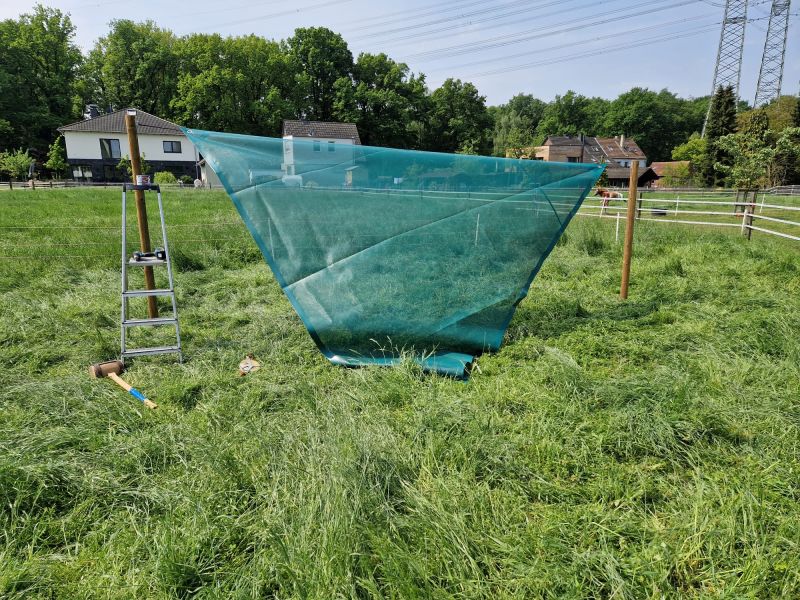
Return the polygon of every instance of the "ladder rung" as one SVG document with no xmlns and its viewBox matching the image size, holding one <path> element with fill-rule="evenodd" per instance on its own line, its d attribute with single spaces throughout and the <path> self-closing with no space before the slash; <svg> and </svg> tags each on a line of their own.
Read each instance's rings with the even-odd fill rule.
<svg viewBox="0 0 800 600">
<path fill-rule="evenodd" d="M 168 263 L 163 260 L 142 260 L 138 261 L 131 259 L 127 262 L 129 266 L 142 266 L 140 267 L 153 266 L 165 265 Z"/>
<path fill-rule="evenodd" d="M 153 296 L 166 296 L 173 295 L 174 291 L 170 289 L 154 289 L 152 290 L 134 290 L 124 291 L 122 294 L 123 297 L 130 297 Z"/>
<path fill-rule="evenodd" d="M 166 317 L 162 318 L 134 319 L 130 319 L 123 321 L 123 325 L 127 327 L 140 326 L 151 326 L 172 325 L 177 324 L 177 319 L 173 317 Z"/>
<path fill-rule="evenodd" d="M 124 357 L 131 357 L 147 355 L 151 355 L 180 352 L 181 350 L 179 346 L 163 346 L 161 347 L 156 347 L 142 348 L 131 350 L 127 350 L 121 354 Z"/>
</svg>

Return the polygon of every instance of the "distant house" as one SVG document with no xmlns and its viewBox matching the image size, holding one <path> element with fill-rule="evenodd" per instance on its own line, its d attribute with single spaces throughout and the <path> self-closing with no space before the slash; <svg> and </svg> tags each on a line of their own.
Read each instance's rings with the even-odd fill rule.
<svg viewBox="0 0 800 600">
<path fill-rule="evenodd" d="M 651 167 L 659 178 L 654 183 L 654 187 L 678 187 L 691 185 L 693 176 L 692 165 L 690 161 L 670 161 L 668 162 L 652 162 Z"/>
<path fill-rule="evenodd" d="M 624 136 L 607 137 L 582 136 L 548 136 L 543 145 L 526 149 L 522 157 L 543 161 L 607 164 L 607 173 L 610 186 L 628 186 L 631 164 L 636 161 L 639 166 L 639 186 L 649 186 L 658 176 L 646 167 L 647 158 L 636 142 Z"/>
<path fill-rule="evenodd" d="M 287 120 L 283 122 L 284 158 L 283 169 L 286 174 L 294 177 L 296 164 L 302 164 L 305 170 L 313 169 L 315 165 L 323 169 L 326 165 L 342 164 L 355 159 L 355 145 L 362 145 L 356 125 L 352 123 L 310 121 L 304 120 Z"/>
<path fill-rule="evenodd" d="M 127 178 L 117 167 L 121 157 L 129 155 L 129 145 L 124 121 L 127 108 L 106 114 L 99 114 L 92 110 L 86 115 L 92 117 L 58 128 L 65 138 L 67 158 L 74 178 L 88 181 L 111 182 L 123 181 Z M 193 178 L 197 177 L 198 152 L 176 124 L 135 108 L 137 113 L 136 118 L 140 150 L 153 172 L 168 171 L 178 176 L 187 175 Z"/>
</svg>

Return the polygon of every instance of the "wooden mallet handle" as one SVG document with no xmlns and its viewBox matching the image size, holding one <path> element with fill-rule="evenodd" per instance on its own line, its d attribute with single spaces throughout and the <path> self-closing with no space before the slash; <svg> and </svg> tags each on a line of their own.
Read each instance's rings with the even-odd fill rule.
<svg viewBox="0 0 800 600">
<path fill-rule="evenodd" d="M 109 373 L 108 377 L 112 379 L 117 384 L 143 403 L 146 408 L 153 409 L 157 408 L 156 404 L 145 397 L 142 393 L 119 377 L 116 373 Z"/>
</svg>

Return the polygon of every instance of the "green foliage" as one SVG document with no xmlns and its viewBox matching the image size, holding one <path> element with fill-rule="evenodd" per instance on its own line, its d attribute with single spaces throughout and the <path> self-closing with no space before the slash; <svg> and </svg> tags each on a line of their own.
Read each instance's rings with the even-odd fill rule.
<svg viewBox="0 0 800 600">
<path fill-rule="evenodd" d="M 30 14 L 24 14 L 15 20 L 9 19 L 0 22 L 0 151 L 21 147 L 44 151 L 54 138 L 56 128 L 77 119 L 80 113 L 75 110 L 76 81 L 77 71 L 82 59 L 79 49 L 73 42 L 75 29 L 69 16 L 56 9 L 36 5 Z"/>
<path fill-rule="evenodd" d="M 448 79 L 431 94 L 426 136 L 426 149 L 443 152 L 455 152 L 461 149 L 470 148 L 480 154 L 487 154 L 489 149 L 489 131 L 491 119 L 485 104 L 485 97 L 480 95 L 476 87 L 471 83 L 455 79 Z"/>
<path fill-rule="evenodd" d="M 310 120 L 332 120 L 334 116 L 334 106 L 336 102 L 337 81 L 341 78 L 350 79 L 354 67 L 352 54 L 342 36 L 324 27 L 297 28 L 293 36 L 286 40 L 285 45 L 291 58 L 298 67 L 298 74 L 296 78 L 296 84 L 301 91 L 296 108 L 299 115 Z"/>
<path fill-rule="evenodd" d="M 181 66 L 177 93 L 171 101 L 171 108 L 180 122 L 190 127 L 255 135 L 281 136 L 282 119 L 294 117 L 295 71 L 288 55 L 283 52 L 278 43 L 252 35 L 243 37 L 223 38 L 217 34 L 193 34 L 181 40 L 178 46 Z"/>
<path fill-rule="evenodd" d="M 168 171 L 161 171 L 154 174 L 154 183 L 159 184 L 175 184 L 179 181 L 174 174 Z"/>
<path fill-rule="evenodd" d="M 407 65 L 393 61 L 385 54 L 361 53 L 353 67 L 352 78 L 342 76 L 334 84 L 335 90 L 334 115 L 338 120 L 356 123 L 363 144 L 401 148 L 412 148 L 415 144 L 415 124 L 424 119 L 427 98 L 424 77 L 411 74 Z"/>
<path fill-rule="evenodd" d="M 676 146 L 672 151 L 671 156 L 672 160 L 679 161 L 689 160 L 695 167 L 701 165 L 706 161 L 707 147 L 707 141 L 703 138 L 698 133 L 694 133 L 686 143 Z"/>
<path fill-rule="evenodd" d="M 692 182 L 692 171 L 690 165 L 682 163 L 680 164 L 671 164 L 665 166 L 663 175 L 659 183 L 666 187 L 677 187 L 690 185 Z"/>
<path fill-rule="evenodd" d="M 575 218 L 520 305 L 501 352 L 482 356 L 468 384 L 421 373 L 416 367 L 345 369 L 326 364 L 293 311 L 222 192 L 170 191 L 165 200 L 185 344 L 185 361 L 143 358 L 130 362 L 125 378 L 160 405 L 148 412 L 110 381 L 89 379 L 85 366 L 118 354 L 119 208 L 118 190 L 0 191 L 0 255 L 29 252 L 41 259 L 0 260 L 0 524 L 0 597 L 9 598 L 587 598 L 800 598 L 800 555 L 792 550 L 800 536 L 797 478 L 800 294 L 793 293 L 800 268 L 795 242 L 756 235 L 750 243 L 733 231 L 638 222 L 630 301 L 617 300 L 621 251 L 611 220 Z M 57 240 L 88 249 L 79 270 L 48 229 L 22 229 L 29 224 L 58 227 Z M 266 366 L 247 377 L 236 377 L 237 363 L 250 351 Z M 197 233 L 198 224 L 214 224 L 206 237 Z"/>
<path fill-rule="evenodd" d="M 557 96 L 544 110 L 536 130 L 536 142 L 543 142 L 548 135 L 575 135 L 593 130 L 595 126 L 592 122 L 590 108 L 591 100 L 570 90 L 563 96 Z"/>
<path fill-rule="evenodd" d="M 49 147 L 48 158 L 44 165 L 48 169 L 54 173 L 58 177 L 65 173 L 68 168 L 68 164 L 66 158 L 66 153 L 63 136 L 59 135 Z"/>
<path fill-rule="evenodd" d="M 645 153 L 649 160 L 656 161 L 668 160 L 673 148 L 692 133 L 701 129 L 704 115 L 700 116 L 687 101 L 666 90 L 655 92 L 641 88 L 633 88 L 610 103 L 602 124 L 605 135 L 625 135 L 635 140 Z"/>
<path fill-rule="evenodd" d="M 124 174 L 128 176 L 132 175 L 130 156 L 125 153 L 120 159 L 116 167 Z M 147 174 L 151 173 L 151 165 L 145 161 L 145 153 L 141 153 L 140 160 L 141 174 Z"/>
<path fill-rule="evenodd" d="M 6 174 L 12 179 L 22 180 L 27 179 L 30 167 L 33 160 L 26 150 L 19 149 L 19 150 L 4 153 L 0 153 L 0 171 Z"/>
<path fill-rule="evenodd" d="M 800 103 L 797 96 L 784 95 L 777 98 L 767 105 L 757 109 L 740 112 L 738 116 L 738 130 L 742 131 L 753 114 L 762 113 L 766 115 L 771 130 L 778 133 L 789 127 L 793 127 L 800 126 L 800 123 L 794 123 L 796 111 L 800 117 Z"/>
<path fill-rule="evenodd" d="M 733 159 L 717 142 L 721 137 L 729 135 L 735 132 L 737 127 L 736 116 L 736 102 L 733 87 L 719 87 L 712 99 L 706 130 L 707 150 L 705 162 L 701 165 L 701 174 L 707 185 L 716 186 L 724 185 L 725 181 L 724 177 L 731 172 L 729 168 L 733 163 Z"/>
<path fill-rule="evenodd" d="M 89 100 L 93 100 L 101 106 L 117 108 L 134 107 L 162 117 L 171 116 L 170 101 L 177 96 L 178 68 L 178 58 L 176 50 L 176 38 L 172 32 L 158 27 L 150 20 L 138 24 L 129 19 L 111 21 L 108 35 L 98 39 L 88 56 L 84 70 L 84 92 Z"/>
<path fill-rule="evenodd" d="M 188 175 L 181 175 L 178 179 L 179 181 L 185 185 L 192 185 L 194 181 L 194 178 Z"/>
</svg>

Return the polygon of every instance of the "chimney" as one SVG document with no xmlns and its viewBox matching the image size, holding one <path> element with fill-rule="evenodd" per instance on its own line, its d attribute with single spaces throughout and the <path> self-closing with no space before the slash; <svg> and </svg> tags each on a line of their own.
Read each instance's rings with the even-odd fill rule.
<svg viewBox="0 0 800 600">
<path fill-rule="evenodd" d="M 623 133 L 620 137 L 619 145 L 620 143 L 620 147 L 624 152 L 625 136 Z"/>
</svg>

